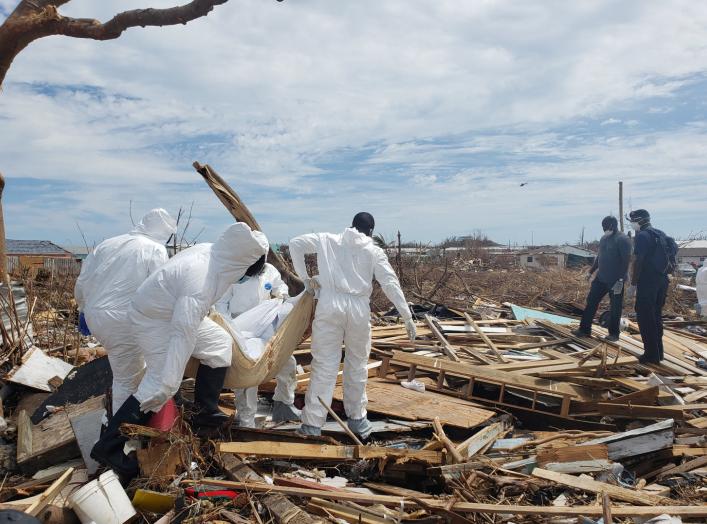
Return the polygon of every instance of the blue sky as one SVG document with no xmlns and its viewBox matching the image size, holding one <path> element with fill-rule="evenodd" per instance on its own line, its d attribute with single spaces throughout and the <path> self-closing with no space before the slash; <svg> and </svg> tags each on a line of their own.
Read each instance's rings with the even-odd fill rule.
<svg viewBox="0 0 707 524">
<path fill-rule="evenodd" d="M 274 243 L 303 232 L 343 229 L 357 210 L 375 214 L 380 232 L 390 239 L 398 228 L 406 240 L 434 241 L 481 230 L 497 241 L 549 243 L 577 240 L 584 226 L 587 238 L 596 238 L 602 216 L 617 212 L 617 182 L 624 180 L 626 207 L 650 209 L 655 225 L 680 238 L 706 230 L 707 116 L 707 4 L 692 1 L 462 2 L 455 0 L 361 0 L 356 2 L 233 0 L 187 26 L 130 30 L 116 41 L 99 42 L 53 37 L 31 44 L 14 62 L 0 96 L 0 169 L 7 178 L 4 203 L 7 236 L 81 244 L 77 223 L 91 242 L 129 230 L 130 218 L 159 205 L 173 212 L 194 202 L 191 231 L 210 241 L 229 223 L 229 216 L 191 167 L 193 160 L 211 164 L 240 193 Z M 122 9 L 147 6 L 143 0 L 74 0 L 61 9 L 66 15 L 106 19 Z M 14 1 L 0 0 L 0 19 L 16 5 Z M 172 6 L 171 1 L 151 0 L 152 7 Z"/>
</svg>

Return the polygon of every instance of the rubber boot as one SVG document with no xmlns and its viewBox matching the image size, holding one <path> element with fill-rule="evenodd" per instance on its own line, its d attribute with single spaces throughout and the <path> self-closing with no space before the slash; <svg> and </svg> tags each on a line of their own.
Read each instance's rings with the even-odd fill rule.
<svg viewBox="0 0 707 524">
<path fill-rule="evenodd" d="M 144 425 L 148 422 L 152 414 L 140 412 L 140 403 L 132 394 L 111 418 L 105 430 L 96 444 L 92 448 L 90 455 L 96 461 L 112 469 L 123 479 L 129 480 L 138 475 L 138 465 L 137 460 L 124 454 L 123 449 L 128 438 L 120 433 L 120 425 L 124 423 Z"/>
<path fill-rule="evenodd" d="M 296 430 L 296 434 L 303 436 L 321 436 L 321 428 L 304 424 L 303 424 Z"/>
<path fill-rule="evenodd" d="M 348 419 L 347 424 L 350 430 L 355 434 L 363 441 L 369 440 L 373 430 L 373 426 L 367 418 L 368 417 L 364 417 L 360 419 Z"/>
<path fill-rule="evenodd" d="M 297 409 L 293 404 L 287 404 L 281 401 L 274 401 L 272 413 L 272 422 L 277 423 L 291 421 L 300 421 L 301 414 L 301 410 Z"/>
<path fill-rule="evenodd" d="M 196 412 L 192 417 L 191 422 L 193 427 L 220 427 L 229 422 L 230 418 L 218 408 L 219 397 L 223 387 L 228 367 L 213 368 L 200 364 L 196 376 L 194 394 L 194 405 Z"/>
</svg>

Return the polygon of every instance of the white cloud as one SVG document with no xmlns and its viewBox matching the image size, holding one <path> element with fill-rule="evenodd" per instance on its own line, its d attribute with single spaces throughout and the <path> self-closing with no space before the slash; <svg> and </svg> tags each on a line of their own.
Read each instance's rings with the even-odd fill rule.
<svg viewBox="0 0 707 524">
<path fill-rule="evenodd" d="M 32 44 L 15 60 L 0 98 L 0 154 L 5 175 L 74 181 L 82 188 L 60 198 L 72 198 L 72 208 L 54 210 L 43 196 L 37 202 L 41 212 L 17 204 L 6 209 L 8 229 L 38 236 L 75 235 L 73 221 L 97 214 L 104 218 L 91 234 L 106 236 L 125 228 L 127 202 L 176 206 L 195 200 L 196 219 L 216 232 L 226 219 L 207 189 L 180 185 L 200 182 L 189 166 L 192 160 L 209 162 L 232 182 L 252 206 L 270 235 L 281 241 L 303 230 L 341 228 L 361 206 L 376 211 L 382 228 L 405 229 L 408 236 L 432 240 L 478 228 L 522 241 L 529 227 L 545 227 L 548 240 L 560 240 L 595 214 L 603 215 L 613 207 L 616 180 L 625 178 L 634 198 L 694 221 L 702 217 L 692 204 L 683 205 L 667 178 L 679 179 L 681 190 L 695 188 L 703 175 L 704 130 L 697 128 L 641 132 L 641 125 L 603 126 L 613 134 L 594 141 L 579 128 L 594 119 L 607 124 L 637 120 L 612 115 L 647 104 L 646 111 L 670 112 L 681 89 L 707 69 L 703 43 L 707 33 L 707 6 L 699 2 L 565 2 L 360 0 L 356 2 L 233 0 L 185 27 L 133 29 L 116 41 L 100 42 L 53 37 Z M 73 1 L 61 9 L 68 15 L 106 19 L 119 10 L 145 6 L 144 0 Z M 50 98 L 21 84 L 31 82 L 99 86 L 105 95 L 66 90 Z M 173 0 L 151 1 L 153 8 L 173 5 Z M 520 189 L 519 179 L 532 181 Z"/>
</svg>

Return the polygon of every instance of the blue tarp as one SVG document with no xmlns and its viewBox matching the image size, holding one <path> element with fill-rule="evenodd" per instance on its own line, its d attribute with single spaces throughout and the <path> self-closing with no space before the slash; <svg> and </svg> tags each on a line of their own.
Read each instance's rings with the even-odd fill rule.
<svg viewBox="0 0 707 524">
<path fill-rule="evenodd" d="M 570 318 L 532 309 L 526 308 L 511 304 L 511 308 L 514 315 L 517 320 L 525 320 L 526 318 L 546 320 L 557 324 L 566 325 L 578 322 L 577 320 Z"/>
</svg>

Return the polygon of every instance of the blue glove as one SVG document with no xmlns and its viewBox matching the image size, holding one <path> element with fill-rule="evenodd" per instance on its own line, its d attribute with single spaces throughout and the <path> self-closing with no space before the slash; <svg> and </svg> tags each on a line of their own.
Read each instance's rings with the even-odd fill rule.
<svg viewBox="0 0 707 524">
<path fill-rule="evenodd" d="M 84 314 L 83 312 L 79 312 L 79 330 L 80 334 L 84 336 L 88 336 L 91 335 L 89 328 L 87 325 Z"/>
</svg>

